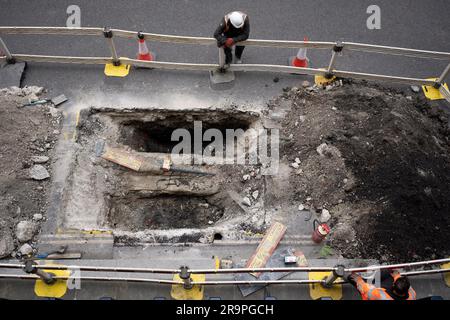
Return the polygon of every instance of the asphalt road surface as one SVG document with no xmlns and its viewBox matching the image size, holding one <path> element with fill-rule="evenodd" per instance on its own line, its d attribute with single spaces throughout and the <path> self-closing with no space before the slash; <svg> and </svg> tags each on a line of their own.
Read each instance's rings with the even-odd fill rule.
<svg viewBox="0 0 450 320">
<path fill-rule="evenodd" d="M 81 9 L 81 27 L 109 27 L 166 34 L 210 37 L 223 14 L 236 9 L 248 12 L 251 23 L 251 38 L 268 39 L 302 40 L 307 35 L 311 40 L 332 41 L 340 40 L 450 52 L 449 32 L 450 28 L 450 2 L 446 0 L 421 1 L 413 0 L 388 1 L 344 0 L 328 1 L 324 0 L 250 1 L 216 1 L 202 0 L 166 1 L 142 0 L 132 1 L 106 0 L 16 1 L 0 0 L 0 26 L 66 26 L 68 5 L 77 4 Z M 210 89 L 208 74 L 204 72 L 193 72 L 133 70 L 126 79 L 105 79 L 102 66 L 64 65 L 35 63 L 29 64 L 23 83 L 44 86 L 55 94 L 64 93 L 73 99 L 87 103 L 99 104 L 112 103 L 155 105 L 176 108 L 179 104 L 197 106 L 234 102 L 258 104 L 279 93 L 283 87 L 298 84 L 299 76 L 264 73 L 238 73 L 233 89 L 217 92 Z M 385 74 L 424 77 L 439 75 L 448 62 L 437 60 L 425 60 L 387 55 L 350 52 L 340 57 L 336 67 L 342 70 L 363 71 Z M 110 56 L 104 39 L 89 37 L 31 36 L 4 35 L 3 38 L 13 53 L 92 56 Z M 157 60 L 181 62 L 217 62 L 217 48 L 213 46 L 202 46 L 156 43 L 148 43 L 150 49 L 157 54 Z M 244 63 L 286 64 L 288 57 L 296 53 L 296 49 L 283 49 L 248 47 L 244 53 Z M 365 24 L 369 14 L 365 13 L 370 4 L 377 4 L 381 10 L 381 30 L 369 30 Z M 132 40 L 118 40 L 116 44 L 120 56 L 135 57 L 138 43 Z M 330 55 L 326 50 L 309 50 L 312 67 L 323 67 L 327 65 Z M 273 82 L 274 77 L 280 77 L 280 82 Z"/>
</svg>

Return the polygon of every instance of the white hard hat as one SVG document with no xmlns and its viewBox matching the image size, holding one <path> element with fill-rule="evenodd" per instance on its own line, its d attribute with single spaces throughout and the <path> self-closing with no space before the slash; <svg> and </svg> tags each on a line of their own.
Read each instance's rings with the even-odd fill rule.
<svg viewBox="0 0 450 320">
<path fill-rule="evenodd" d="M 232 12 L 229 17 L 231 24 L 236 28 L 241 28 L 244 24 L 244 19 L 241 13 L 234 11 L 236 12 Z"/>
</svg>

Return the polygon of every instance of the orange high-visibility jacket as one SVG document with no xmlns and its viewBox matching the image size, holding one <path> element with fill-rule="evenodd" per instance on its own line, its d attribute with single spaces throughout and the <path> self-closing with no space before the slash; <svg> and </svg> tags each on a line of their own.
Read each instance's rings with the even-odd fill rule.
<svg viewBox="0 0 450 320">
<path fill-rule="evenodd" d="M 373 285 L 367 283 L 359 276 L 356 281 L 357 289 L 361 295 L 363 300 L 394 300 L 384 288 L 378 288 Z M 414 289 L 410 286 L 408 297 L 406 300 L 416 300 L 416 293 Z M 394 282 L 401 275 L 397 274 L 393 274 Z"/>
</svg>

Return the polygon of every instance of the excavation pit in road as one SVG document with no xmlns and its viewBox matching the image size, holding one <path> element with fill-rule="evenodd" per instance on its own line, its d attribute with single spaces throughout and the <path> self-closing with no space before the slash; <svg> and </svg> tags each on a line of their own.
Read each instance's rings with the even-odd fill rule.
<svg viewBox="0 0 450 320">
<path fill-rule="evenodd" d="M 244 131 L 261 128 L 260 114 L 231 107 L 222 110 L 212 109 L 171 110 L 159 109 L 131 109 L 89 108 L 81 113 L 77 136 L 77 141 L 80 146 L 76 154 L 65 203 L 65 219 L 60 227 L 64 229 L 107 229 L 113 232 L 116 243 L 175 242 L 213 242 L 219 233 L 223 239 L 234 239 L 244 226 L 261 233 L 264 225 L 263 182 L 259 164 L 246 164 L 196 163 L 200 154 L 194 154 L 193 141 L 191 151 L 183 155 L 191 157 L 187 164 L 172 163 L 168 173 L 162 169 L 166 159 L 171 157 L 171 150 L 180 141 L 171 141 L 173 130 L 184 129 L 194 138 L 194 122 L 201 121 L 201 135 L 211 128 L 223 135 L 224 156 L 228 146 L 226 137 L 227 129 Z M 242 205 L 242 200 L 256 190 L 260 196 L 251 199 L 251 209 Z M 252 172 L 254 179 L 246 182 L 245 195 L 242 189 L 242 176 Z M 229 191 L 236 191 L 238 198 L 230 197 Z M 112 158 L 104 157 L 105 153 L 112 151 Z M 238 145 L 241 141 L 233 138 L 233 144 Z M 202 149 L 211 142 L 203 142 Z"/>
<path fill-rule="evenodd" d="M 249 127 L 251 123 L 247 120 L 243 120 L 236 117 L 231 116 L 227 119 L 209 119 L 203 122 L 199 119 L 195 120 L 187 121 L 178 115 L 173 115 L 164 119 L 160 119 L 156 121 L 146 122 L 138 120 L 134 120 L 121 123 L 120 128 L 120 135 L 119 142 L 131 148 L 136 151 L 154 153 L 171 153 L 173 149 L 180 141 L 171 138 L 173 133 L 180 129 L 188 131 L 191 137 L 195 137 L 194 126 L 194 121 L 201 121 L 201 133 L 202 137 L 207 130 L 212 129 L 219 130 L 223 137 L 227 137 L 227 130 L 235 131 L 240 129 L 246 131 Z M 194 149 L 194 141 L 192 138 L 190 146 L 192 153 L 201 153 Z M 207 145 L 212 142 L 203 140 L 201 154 Z"/>
<path fill-rule="evenodd" d="M 108 220 L 111 227 L 129 231 L 139 231 L 149 229 L 167 229 L 190 228 L 203 228 L 215 224 L 223 215 L 223 209 L 215 205 L 210 205 L 204 197 L 181 196 L 171 195 L 163 195 L 154 197 L 138 198 L 132 196 L 125 198 L 112 198 L 111 203 Z"/>
</svg>

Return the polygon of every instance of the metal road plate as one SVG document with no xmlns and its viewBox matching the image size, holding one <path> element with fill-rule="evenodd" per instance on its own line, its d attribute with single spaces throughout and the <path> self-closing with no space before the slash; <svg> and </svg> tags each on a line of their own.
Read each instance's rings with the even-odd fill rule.
<svg viewBox="0 0 450 320">
<path fill-rule="evenodd" d="M 20 63 L 16 62 L 15 64 L 6 64 L 5 66 L 1 67 L 0 68 L 0 88 L 4 88 L 13 86 L 20 87 L 22 77 L 25 67 L 25 63 Z"/>
<path fill-rule="evenodd" d="M 259 268 L 264 267 L 278 245 L 285 233 L 287 228 L 282 224 L 276 221 L 266 232 L 262 240 L 257 248 L 255 252 L 249 260 L 246 266 L 248 268 Z M 256 277 L 259 277 L 260 273 L 256 272 L 251 274 Z"/>
<path fill-rule="evenodd" d="M 432 86 L 423 85 L 422 88 L 426 98 L 427 98 L 430 100 L 440 100 L 445 99 L 444 94 L 443 96 L 440 90 L 435 88 Z M 437 78 L 429 78 L 426 80 L 430 80 L 435 81 L 439 79 Z M 448 86 L 445 82 L 443 85 L 447 90 L 449 90 Z"/>
<path fill-rule="evenodd" d="M 329 289 L 324 287 L 319 283 L 314 283 L 309 285 L 311 299 L 316 300 L 322 298 L 330 298 L 333 300 L 338 300 L 342 299 L 342 284 L 335 284 Z M 332 273 L 330 272 L 308 272 L 309 280 L 322 280 L 326 277 Z"/>
<path fill-rule="evenodd" d="M 290 255 L 289 249 L 277 249 L 270 258 L 265 267 L 271 268 L 282 267 L 287 267 L 284 263 L 284 256 Z M 283 278 L 292 272 L 263 272 L 256 280 L 278 280 Z M 267 286 L 266 284 L 257 284 L 253 285 L 240 285 L 238 286 L 243 296 L 246 297 L 255 292 Z M 249 273 L 237 273 L 234 277 L 235 280 L 240 281 L 253 281 L 256 279 Z M 237 267 L 242 267 L 241 265 L 237 265 Z M 295 263 L 292 267 L 296 267 Z"/>
<path fill-rule="evenodd" d="M 51 99 L 52 103 L 56 106 L 57 106 L 63 103 L 68 100 L 66 96 L 63 94 L 61 95 L 60 95 Z"/>
</svg>

